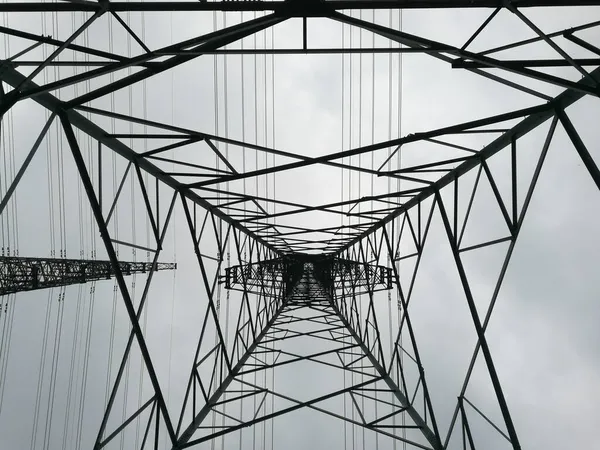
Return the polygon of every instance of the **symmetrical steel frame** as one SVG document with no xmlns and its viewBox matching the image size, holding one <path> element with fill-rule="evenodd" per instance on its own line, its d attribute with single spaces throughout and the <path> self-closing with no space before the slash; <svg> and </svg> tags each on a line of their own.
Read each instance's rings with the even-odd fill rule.
<svg viewBox="0 0 600 450">
<path fill-rule="evenodd" d="M 446 449 L 452 436 L 460 434 L 464 448 L 476 448 L 469 421 L 473 414 L 483 414 L 464 396 L 479 354 L 483 358 L 503 421 L 497 425 L 484 416 L 515 450 L 522 448 L 485 333 L 539 176 L 556 129 L 562 126 L 599 190 L 600 171 L 565 110 L 584 97 L 600 97 L 600 48 L 578 36 L 578 32 L 600 26 L 600 20 L 545 34 L 527 17 L 527 8 L 550 6 L 600 6 L 600 1 L 394 0 L 154 2 L 84 1 L 55 2 L 12 2 L 0 4 L 0 12 L 78 11 L 90 13 L 89 18 L 67 41 L 2 26 L 1 33 L 56 49 L 45 61 L 26 60 L 27 50 L 2 61 L 0 80 L 13 89 L 0 96 L 0 115 L 29 98 L 49 111 L 51 116 L 0 203 L 2 214 L 51 124 L 58 117 L 80 175 L 132 326 L 132 328 L 94 447 L 102 448 L 145 412 L 150 411 L 141 448 L 145 447 L 152 425 L 165 432 L 171 449 L 186 448 L 302 408 L 310 408 L 423 449 Z M 428 54 L 457 70 L 465 70 L 533 96 L 540 103 L 531 107 L 313 158 L 89 106 L 90 102 L 207 54 L 359 53 L 399 52 Z M 101 178 L 91 179 L 74 128 L 98 143 L 99 153 L 114 152 L 128 161 L 127 172 L 135 170 L 155 238 L 153 268 L 157 263 L 175 203 L 182 203 L 208 304 L 179 419 L 172 417 L 139 322 L 153 275 L 149 274 L 140 303 L 135 307 L 114 244 L 137 246 L 113 239 L 108 227 L 121 188 L 108 208 L 103 204 Z M 440 216 L 478 338 L 449 429 L 439 430 L 409 311 L 413 287 L 434 214 Z M 223 189 L 226 183 L 317 165 L 416 183 L 419 187 L 321 205 L 300 204 Z M 306 24 L 302 49 L 229 49 L 225 46 L 295 17 L 328 19 L 387 38 L 401 46 L 390 48 L 357 49 L 339 48 L 313 49 L 306 47 Z M 360 19 L 341 11 L 394 8 L 490 8 L 490 16 L 461 48 Z M 127 11 L 172 11 L 266 11 L 264 16 L 152 51 L 118 16 Z M 325 364 L 366 377 L 366 381 L 309 401 L 301 401 L 247 381 L 243 375 L 303 360 Z M 153 393 L 143 406 L 113 431 L 107 425 L 134 340 L 139 346 Z M 478 132 L 494 138 L 481 150 L 462 148 L 469 155 L 390 171 L 385 164 L 409 143 L 456 147 L 447 138 Z M 504 248 L 504 261 L 486 312 L 477 309 L 464 260 L 464 253 L 488 246 Z M 146 51 L 130 58 L 73 43 L 100 16 L 112 14 Z M 491 188 L 506 234 L 478 244 L 465 245 L 462 239 L 477 190 L 484 185 Z M 509 10 L 535 33 L 536 37 L 480 52 L 468 51 L 469 46 L 503 7 Z M 220 322 L 216 296 L 227 246 L 232 244 L 242 267 L 225 272 L 227 288 L 240 288 L 242 294 L 233 343 L 228 343 Z M 385 359 L 373 294 L 383 285 L 397 292 L 401 318 L 390 359 Z M 547 123 L 551 123 L 533 175 L 524 194 L 517 190 L 518 153 L 521 138 Z M 290 158 L 295 162 L 244 172 L 229 162 L 217 147 L 221 143 Z M 316 229 L 279 225 L 273 219 L 317 211 L 359 219 L 359 224 Z M 204 167 L 160 156 L 166 151 L 200 142 L 206 143 L 226 168 Z M 57 90 L 132 67 L 139 70 L 68 100 L 61 100 Z M 506 60 L 496 54 L 538 42 L 545 43 L 557 53 L 556 59 Z M 141 125 L 160 131 L 137 135 L 111 134 L 88 118 L 101 116 Z M 165 219 L 161 224 L 158 204 L 152 206 L 143 179 L 144 173 L 155 178 L 157 185 L 174 193 Z M 282 342 L 300 337 L 325 340 L 333 347 L 324 353 L 300 354 L 282 351 Z M 488 160 L 501 150 L 510 154 L 510 195 L 503 194 Z M 84 67 L 85 71 L 44 85 L 33 79 L 45 69 L 55 65 Z M 347 162 L 350 158 L 390 148 L 396 149 L 379 169 L 369 169 Z M 336 396 L 349 396 L 359 417 L 341 416 L 318 404 Z M 123 142 L 127 139 L 165 138 L 177 141 L 141 154 Z M 244 398 L 253 398 L 255 407 L 252 417 L 231 418 L 224 410 Z M 503 75 L 512 74 L 564 90 L 554 98 Z M 555 42 L 562 37 L 596 56 L 575 60 Z M 317 244 L 325 257 L 338 260 L 337 267 L 303 258 L 303 252 Z M 287 401 L 291 406 L 267 414 L 262 406 L 269 395 Z M 543 71 L 555 67 L 571 67 L 582 77 L 577 81 Z M 90 62 L 55 60 L 65 49 L 92 57 Z M 387 413 L 369 419 L 359 404 L 366 399 Z M 201 241 L 207 237 L 216 241 L 217 258 L 202 253 Z M 170 173 L 158 167 L 159 160 L 194 170 Z M 408 383 L 405 354 L 419 373 L 415 384 Z M 302 320 L 318 327 L 308 332 L 295 331 L 292 325 Z M 462 175 L 475 171 L 475 185 L 469 189 L 461 183 Z M 285 258 L 298 258 L 293 272 L 280 267 Z M 400 266 L 407 260 L 413 263 L 408 279 L 402 278 Z M 458 198 L 469 197 L 466 215 L 461 215 Z M 285 212 L 267 212 L 267 204 L 285 206 Z M 424 173 L 442 174 L 433 182 L 421 177 Z M 416 438 L 407 438 L 400 430 L 417 430 Z M 315 242 L 314 233 L 329 235 L 329 240 Z M 209 421 L 217 413 L 222 420 L 220 427 Z M 348 266 L 359 278 L 344 277 Z M 19 69 L 36 67 L 28 76 Z M 394 420 L 401 415 L 409 419 L 399 424 Z M 325 357 L 334 356 L 338 363 L 326 362 Z M 217 266 L 215 272 L 207 269 L 208 262 Z M 518 123 L 502 129 L 509 120 Z M 402 250 L 405 242 L 413 251 Z"/>
</svg>

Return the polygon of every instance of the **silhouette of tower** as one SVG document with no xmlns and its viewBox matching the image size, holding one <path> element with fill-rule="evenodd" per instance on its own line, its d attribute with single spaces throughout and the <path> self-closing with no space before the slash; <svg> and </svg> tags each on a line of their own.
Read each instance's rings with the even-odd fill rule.
<svg viewBox="0 0 600 450">
<path fill-rule="evenodd" d="M 522 400 L 506 391 L 498 361 L 506 361 L 499 333 L 487 330 L 550 148 L 575 154 L 579 169 L 556 180 L 557 185 L 584 178 L 600 189 L 600 173 L 594 155 L 600 88 L 600 0 L 327 0 L 151 1 L 83 0 L 7 2 L 0 3 L 3 16 L 0 106 L 2 138 L 0 296 L 0 418 L 8 448 L 247 449 L 303 448 L 402 449 L 521 449 L 522 418 L 511 406 Z M 440 254 L 442 268 L 421 279 L 423 261 Z M 289 85 L 299 78 L 318 88 L 317 95 Z M 309 102 L 319 103 L 325 113 L 311 116 Z M 439 385 L 451 384 L 452 397 L 441 395 Z"/>
</svg>

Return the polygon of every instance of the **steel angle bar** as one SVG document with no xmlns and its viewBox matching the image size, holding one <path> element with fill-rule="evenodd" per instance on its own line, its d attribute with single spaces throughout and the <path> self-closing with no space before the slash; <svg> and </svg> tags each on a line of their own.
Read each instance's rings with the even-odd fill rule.
<svg viewBox="0 0 600 450">
<path fill-rule="evenodd" d="M 52 113 L 43 128 L 31 149 L 25 159 L 13 181 L 12 181 L 0 203 L 0 215 L 2 213 L 28 167 L 40 146 L 54 120 L 56 114 Z"/>
<path fill-rule="evenodd" d="M 103 218 L 91 179 L 89 175 L 69 118 L 65 112 L 60 112 L 59 116 L 83 184 L 109 258 L 115 272 L 115 277 L 123 298 L 130 321 L 152 385 L 154 390 L 157 403 L 162 415 L 171 442 L 175 442 L 175 434 L 154 366 L 140 326 L 136 312 L 114 248 L 111 239 L 110 234 Z"/>
<path fill-rule="evenodd" d="M 495 68 L 500 68 L 527 76 L 571 88 L 574 84 L 568 80 L 527 69 L 518 70 L 513 68 L 502 66 L 502 61 L 487 57 L 451 46 L 447 46 L 445 50 L 428 53 L 433 57 L 444 62 L 452 64 L 461 58 L 465 58 L 476 61 L 485 61 L 488 67 Z M 439 48 L 441 43 L 376 24 L 337 12 L 333 12 L 330 17 L 331 19 L 367 30 L 391 40 L 415 48 Z M 540 92 L 481 69 L 471 68 L 466 70 L 493 81 L 546 100 L 551 100 L 548 96 Z M 453 58 L 449 55 L 457 56 L 459 58 Z M 582 89 L 588 89 L 585 85 Z"/>
<path fill-rule="evenodd" d="M 480 410 L 464 396 L 462 396 L 460 400 L 465 401 L 487 422 L 500 434 L 509 442 L 510 442 L 510 438 L 490 419 Z M 463 407 L 464 409 L 464 404 Z"/>
<path fill-rule="evenodd" d="M 388 0 L 329 0 L 322 2 L 305 2 L 298 3 L 280 0 L 270 1 L 240 1 L 234 2 L 223 0 L 208 2 L 174 1 L 160 1 L 146 2 L 138 0 L 129 2 L 121 1 L 111 1 L 107 9 L 111 11 L 120 12 L 150 11 L 157 12 L 180 11 L 184 12 L 205 11 L 275 11 L 292 13 L 300 17 L 307 16 L 319 17 L 335 10 L 388 9 L 392 8 L 403 9 L 416 9 L 497 8 L 499 4 L 498 0 L 396 0 L 392 2 Z M 100 8 L 101 2 L 78 0 L 78 1 L 54 3 L 39 1 L 23 1 L 7 2 L 0 6 L 0 12 L 94 12 Z M 519 0 L 519 8 L 574 6 L 595 6 L 600 5 L 600 0 Z"/>
<path fill-rule="evenodd" d="M 64 112 L 71 124 L 130 162 L 136 162 L 140 168 L 175 190 L 182 193 L 189 200 L 207 210 L 211 210 L 217 217 L 260 242 L 267 247 L 272 246 L 245 227 L 218 210 L 214 209 L 212 205 L 206 201 L 198 194 L 187 188 L 173 177 L 168 175 L 149 160 L 142 158 L 126 144 L 116 139 L 108 137 L 106 131 L 78 112 L 72 109 L 64 111 L 64 103 L 51 94 L 45 93 L 34 97 L 34 101 L 54 113 Z M 24 75 L 14 69 L 7 67 L 0 74 L 0 79 L 11 86 L 17 86 L 25 79 Z M 38 86 L 31 80 L 27 84 L 31 86 Z"/>
<path fill-rule="evenodd" d="M 48 36 L 38 35 L 20 30 L 13 29 L 8 27 L 0 26 L 0 34 L 4 34 L 40 43 L 47 44 L 59 47 L 64 45 L 66 42 L 56 39 L 54 39 Z M 64 48 L 81 53 L 116 61 L 122 61 L 128 58 L 127 57 L 92 48 L 70 43 Z M 17 64 L 17 61 L 12 63 Z"/>
<path fill-rule="evenodd" d="M 396 54 L 400 53 L 404 54 L 409 53 L 413 54 L 420 53 L 429 53 L 443 51 L 447 47 L 433 48 L 435 49 L 396 47 L 364 48 L 352 48 L 331 47 L 327 48 L 288 48 L 266 49 L 219 49 L 212 51 L 203 52 L 203 54 L 224 55 L 292 55 L 297 54 L 301 55 L 314 54 Z M 182 54 L 183 52 L 178 53 L 168 53 L 171 54 Z"/>
<path fill-rule="evenodd" d="M 204 49 L 209 49 L 213 50 L 219 48 L 243 38 L 285 21 L 288 17 L 275 14 L 265 16 L 250 20 L 185 42 L 177 44 L 173 47 L 187 47 L 195 45 L 191 50 L 200 52 Z M 148 78 L 192 60 L 198 57 L 197 55 L 175 56 L 166 60 L 157 66 L 137 72 L 73 99 L 67 103 L 70 107 L 83 104 Z"/>
<path fill-rule="evenodd" d="M 571 67 L 573 64 L 567 61 L 559 59 L 532 59 L 528 60 L 507 60 L 502 63 L 507 67 L 517 69 L 522 69 L 530 67 L 540 67 L 544 68 L 555 67 Z M 486 68 L 490 66 L 481 62 L 459 60 L 452 64 L 454 68 Z M 582 58 L 573 60 L 575 63 L 581 66 L 600 66 L 600 58 Z"/>
<path fill-rule="evenodd" d="M 574 35 L 574 30 L 572 29 L 563 33 L 564 38 L 597 55 L 600 55 L 600 48 Z M 595 24 L 598 25 L 598 23 Z"/>
<path fill-rule="evenodd" d="M 374 356 L 370 350 L 365 344 L 354 328 L 335 303 L 334 299 L 330 296 L 328 296 L 331 305 L 341 321 L 346 327 L 349 333 L 358 344 L 375 370 L 377 371 L 388 386 L 391 391 L 396 397 L 402 406 L 405 407 L 407 412 L 416 425 L 420 428 L 424 436 L 432 447 L 439 450 L 443 449 L 440 437 L 434 422 L 434 430 L 431 430 L 425 421 L 412 405 L 410 401 L 400 389 L 390 375 Z"/>
<path fill-rule="evenodd" d="M 439 192 L 435 192 L 436 200 L 449 243 L 453 254 L 455 264 L 458 270 L 463 289 L 472 318 L 480 347 L 484 357 L 496 396 L 512 445 L 515 450 L 520 450 L 521 447 L 519 441 L 499 379 L 487 341 L 485 334 L 477 309 L 475 302 L 462 260 L 462 258 L 455 237 L 452 233 L 450 222 L 443 201 Z"/>
<path fill-rule="evenodd" d="M 111 433 L 106 439 L 101 442 L 97 442 L 93 449 L 98 450 L 104 447 L 115 437 L 128 425 L 134 420 L 149 406 L 155 404 L 155 399 L 156 398 L 152 397 L 124 422 Z M 147 420 L 151 420 L 151 416 L 150 418 Z"/>
<path fill-rule="evenodd" d="M 151 51 L 146 45 L 143 41 L 120 16 L 117 12 L 113 11 L 111 11 L 111 13 L 117 20 L 121 25 L 129 34 L 140 46 L 145 51 L 148 53 L 152 52 Z M 105 6 L 109 6 L 107 5 L 105 4 Z"/>
<path fill-rule="evenodd" d="M 116 377 L 111 392 L 105 411 L 97 438 L 96 443 L 101 441 L 108 419 L 111 410 L 115 400 L 119 384 L 125 370 L 128 358 L 135 335 L 133 329 L 130 333 Z M 147 278 L 137 311 L 136 319 L 139 321 L 148 295 L 153 275 L 152 272 Z M 177 193 L 174 193 L 165 221 L 160 239 L 161 244 L 164 241 L 172 215 Z M 156 251 L 155 255 L 153 259 L 153 264 L 157 263 L 162 247 L 163 246 L 159 246 Z"/>
<path fill-rule="evenodd" d="M 557 110 L 557 115 L 581 159 L 598 189 L 600 189 L 600 171 L 597 165 L 580 136 L 577 132 L 571 121 L 564 111 L 564 109 Z"/>
<path fill-rule="evenodd" d="M 199 425 L 201 425 L 205 419 L 212 410 L 215 403 L 218 402 L 222 394 L 226 391 L 228 387 L 240 371 L 253 352 L 275 322 L 287 303 L 288 298 L 282 299 L 281 304 L 267 323 L 263 329 L 255 338 L 253 342 L 234 366 L 230 369 L 228 374 L 212 396 L 208 400 L 205 405 L 195 416 L 192 422 L 179 436 L 174 447 L 177 449 L 186 447 Z"/>
<path fill-rule="evenodd" d="M 589 72 L 583 69 L 581 62 L 572 58 L 572 57 L 557 44 L 541 30 L 511 2 L 507 2 L 506 7 L 521 20 L 564 59 L 567 63 L 573 67 L 578 71 L 586 78 L 594 84 L 598 84 L 596 80 L 590 76 Z"/>
<path fill-rule="evenodd" d="M 555 116 L 552 121 L 541 152 L 533 174 L 531 182 L 522 206 L 520 214 L 513 233 L 513 237 L 506 252 L 505 258 L 496 282 L 489 306 L 482 324 L 482 329 L 485 332 L 495 305 L 516 244 L 523 223 L 528 209 L 548 151 L 554 135 L 559 118 Z M 464 396 L 472 373 L 475 365 L 475 362 L 481 346 L 479 342 L 477 342 L 466 373 L 460 395 Z M 450 439 L 453 428 L 459 412 L 460 404 L 457 404 L 445 441 L 446 446 Z"/>
<path fill-rule="evenodd" d="M 432 138 L 448 135 L 459 134 L 470 132 L 495 132 L 498 130 L 478 129 L 483 127 L 500 123 L 515 119 L 521 118 L 547 110 L 551 107 L 545 103 L 541 105 L 530 107 L 479 119 L 424 132 L 419 132 L 379 144 L 379 145 L 386 144 L 383 148 L 393 146 L 397 147 L 395 149 L 379 167 L 378 172 L 387 164 L 396 153 L 400 151 L 401 147 L 406 144 L 422 141 L 426 141 L 430 142 Z M 508 130 L 500 130 L 504 133 Z"/>
<path fill-rule="evenodd" d="M 492 12 L 480 26 L 469 38 L 461 48 L 461 50 L 465 50 L 483 31 L 501 10 L 502 8 L 499 6 Z"/>
<path fill-rule="evenodd" d="M 552 100 L 548 105 L 540 107 L 482 149 L 479 153 L 479 159 L 469 159 L 429 186 L 423 188 L 422 192 L 407 200 L 405 204 L 345 245 L 340 251 L 349 248 L 361 239 L 379 229 L 406 211 L 418 205 L 472 169 L 479 166 L 480 162 L 489 158 L 503 149 L 512 144 L 513 140 L 520 138 L 537 128 L 555 115 L 555 110 L 565 109 L 585 96 L 580 90 L 567 89 Z M 600 77 L 600 67 L 591 72 L 592 77 Z M 577 83 L 590 85 L 586 78 Z"/>
<path fill-rule="evenodd" d="M 79 27 L 76 31 L 53 52 L 52 52 L 40 66 L 33 70 L 19 86 L 15 87 L 15 91 L 19 92 L 22 85 L 30 81 L 44 69 L 48 63 L 52 61 L 57 57 L 82 33 L 105 12 L 104 5 L 99 10 L 95 12 L 93 16 L 86 20 L 86 22 Z"/>
<path fill-rule="evenodd" d="M 441 60 L 452 64 L 465 59 L 483 64 L 489 68 L 498 68 L 523 76 L 570 89 L 580 90 L 584 93 L 599 96 L 600 92 L 594 77 L 586 76 L 587 84 L 581 84 L 567 79 L 526 68 L 517 68 L 506 65 L 500 60 L 454 47 L 449 50 L 432 55 Z M 335 20 L 362 28 L 410 47 L 420 47 L 441 46 L 438 42 L 372 23 L 339 13 L 335 13 L 331 16 Z M 497 82 L 515 87 L 541 97 L 542 94 L 486 72 L 478 69 L 470 69 L 470 71 L 484 77 L 492 79 Z M 457 56 L 458 60 L 442 54 L 442 53 Z"/>
<path fill-rule="evenodd" d="M 542 37 L 538 36 L 531 38 L 522 40 L 492 48 L 478 53 L 482 55 L 487 55 L 527 45 L 533 43 L 543 41 Z M 563 36 L 568 39 L 567 35 L 576 32 L 596 27 L 600 25 L 600 21 L 595 21 L 573 27 L 566 30 L 561 30 L 545 34 L 549 38 Z"/>
<path fill-rule="evenodd" d="M 72 34 L 67 40 L 63 42 L 38 66 L 17 85 L 13 86 L 13 90 L 4 96 L 0 105 L 0 116 L 3 116 L 15 103 L 23 98 L 23 86 L 28 86 L 30 81 L 34 79 L 47 65 L 57 57 L 82 33 L 105 12 L 104 8 L 101 8 Z"/>
</svg>

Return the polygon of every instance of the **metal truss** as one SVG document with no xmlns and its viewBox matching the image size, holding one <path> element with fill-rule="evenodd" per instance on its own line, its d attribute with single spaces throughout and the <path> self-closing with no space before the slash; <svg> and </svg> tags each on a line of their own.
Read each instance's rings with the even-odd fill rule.
<svg viewBox="0 0 600 450">
<path fill-rule="evenodd" d="M 302 274 L 303 267 L 303 263 L 292 257 L 286 257 L 240 266 L 236 266 L 225 268 L 224 282 L 226 289 L 234 289 L 262 294 L 266 286 L 270 286 L 276 288 L 277 296 L 281 291 L 285 295 L 293 289 Z"/>
<path fill-rule="evenodd" d="M 55 287 L 106 279 L 110 279 L 113 275 L 113 270 L 110 261 L 86 260 L 77 260 L 61 258 L 52 258 L 0 257 L 0 295 L 5 295 L 25 291 Z M 152 271 L 176 269 L 176 263 L 159 263 L 155 264 L 140 262 L 127 262 L 119 261 L 119 265 L 123 275 L 130 275 L 136 273 L 144 273 Z"/>
<path fill-rule="evenodd" d="M 181 449 L 202 444 L 300 409 L 320 412 L 415 448 L 442 450 L 457 436 L 463 448 L 477 448 L 472 431 L 473 418 L 482 416 L 512 449 L 520 450 L 519 425 L 514 420 L 485 334 L 548 151 L 558 127 L 562 127 L 596 186 L 600 189 L 600 171 L 566 110 L 582 99 L 600 97 L 600 48 L 579 35 L 600 25 L 598 19 L 573 28 L 543 33 L 528 16 L 528 9 L 549 6 L 600 6 L 600 1 L 392 0 L 146 2 L 88 1 L 0 3 L 1 13 L 86 12 L 86 21 L 66 40 L 2 26 L 0 33 L 30 42 L 31 47 L 2 61 L 0 80 L 12 89 L 0 95 L 0 114 L 5 115 L 27 101 L 47 109 L 50 117 L 0 201 L 2 214 L 51 126 L 57 121 L 69 148 L 109 261 L 2 257 L 0 271 L 13 276 L 17 264 L 26 267 L 27 289 L 115 277 L 131 327 L 93 447 L 98 450 L 109 445 L 134 422 L 144 417 L 144 434 L 139 449 L 166 442 L 166 448 Z M 316 157 L 310 157 L 94 106 L 94 102 L 209 54 L 422 53 L 438 60 L 454 71 L 465 71 L 517 91 L 534 102 L 533 106 Z M 477 339 L 448 431 L 440 429 L 411 317 L 411 297 L 433 218 L 440 217 Z M 181 206 L 197 262 L 205 313 L 193 342 L 197 342 L 179 415 L 170 411 L 140 322 L 155 270 L 175 267 L 158 263 L 175 205 Z M 305 204 L 243 192 L 236 182 L 316 166 L 389 180 L 394 187 L 387 192 L 322 204 Z M 393 8 L 489 8 L 490 16 L 461 47 L 371 22 L 346 11 Z M 264 15 L 157 49 L 150 49 L 119 16 L 128 12 L 265 11 Z M 357 383 L 309 400 L 291 397 L 270 386 L 253 383 L 247 377 L 301 361 L 332 367 Z M 151 247 L 117 238 L 109 229 L 126 177 L 131 175 L 140 190 L 151 227 Z M 308 48 L 307 20 L 328 19 L 391 41 L 394 48 Z M 478 308 L 463 255 L 486 246 L 503 249 L 503 263 L 485 310 Z M 142 49 L 136 56 L 126 56 L 74 43 L 100 16 L 113 16 Z M 112 427 L 118 395 L 133 348 L 138 349 L 152 392 L 131 415 Z M 463 239 L 475 197 L 484 185 L 491 191 L 505 234 L 467 245 Z M 532 38 L 481 51 L 467 50 L 496 15 L 506 8 L 536 35 Z M 298 48 L 242 49 L 227 46 L 293 18 L 303 18 L 303 39 Z M 89 137 L 98 158 L 111 152 L 125 159 L 128 167 L 112 199 L 103 198 L 102 171 L 92 176 L 81 146 Z M 483 360 L 503 423 L 493 423 L 465 396 L 476 362 Z M 550 124 L 532 175 L 524 189 L 517 181 L 519 151 L 524 138 Z M 461 155 L 390 169 L 390 164 L 408 144 L 426 149 L 435 145 L 459 151 Z M 378 291 L 393 292 L 401 317 L 393 332 L 390 358 L 385 355 L 381 321 L 389 319 L 378 310 Z M 291 162 L 246 171 L 223 153 L 223 146 L 286 158 Z M 346 223 L 322 228 L 277 224 L 277 219 L 314 212 L 329 214 Z M 213 166 L 200 165 L 184 158 L 166 157 L 167 151 L 202 144 L 217 160 Z M 239 290 L 241 300 L 233 305 L 234 331 L 225 329 L 218 291 L 223 283 L 228 290 Z M 556 57 L 541 59 L 506 59 L 502 51 L 523 48 L 530 44 L 546 44 Z M 121 262 L 116 250 L 118 244 L 152 253 L 150 263 Z M 149 271 L 140 301 L 135 301 L 124 276 L 139 271 Z M 44 84 L 37 75 L 52 67 L 78 67 L 72 75 Z M 284 350 L 287 343 L 298 340 L 325 342 L 328 349 L 316 352 Z M 142 133 L 116 133 L 101 126 L 107 119 L 152 130 Z M 454 144 L 453 137 L 476 134 L 486 137 L 486 143 L 480 150 Z M 509 173 L 495 174 L 489 159 L 503 151 L 511 160 Z M 351 158 L 389 152 L 378 169 L 363 167 Z M 561 38 L 595 56 L 573 59 L 558 43 Z M 325 406 L 332 398 L 343 398 L 353 413 L 341 414 Z M 64 90 L 90 81 L 101 82 L 71 98 L 62 94 Z M 42 44 L 54 50 L 46 60 L 25 58 Z M 142 152 L 131 142 L 173 140 Z M 23 290 L 0 279 L 0 294 Z M 158 201 L 160 188 L 172 198 L 167 207 Z M 285 406 L 268 412 L 265 406 L 273 398 Z M 499 188 L 499 176 L 510 179 L 508 194 Z M 154 202 L 144 176 L 150 176 L 157 194 Z M 568 68 L 577 73 L 577 80 L 552 69 Z M 462 182 L 466 174 L 477 174 L 474 186 Z M 547 87 L 562 90 L 556 97 L 546 94 Z M 88 59 L 60 57 L 68 52 Z M 226 260 L 232 247 L 234 267 Z M 213 253 L 204 250 L 209 241 Z M 464 213 L 463 198 L 469 199 Z"/>
<path fill-rule="evenodd" d="M 388 290 L 392 288 L 392 273 L 391 268 L 366 264 L 360 264 L 354 261 L 328 257 L 287 256 L 276 259 L 242 266 L 234 266 L 225 269 L 224 282 L 226 289 L 230 289 L 258 293 L 264 292 L 265 286 L 272 285 L 285 287 L 283 292 L 290 292 L 292 287 L 297 283 L 303 272 L 306 264 L 310 265 L 318 276 L 321 283 L 328 291 L 349 289 L 354 295 L 366 293 L 371 291 Z"/>
</svg>

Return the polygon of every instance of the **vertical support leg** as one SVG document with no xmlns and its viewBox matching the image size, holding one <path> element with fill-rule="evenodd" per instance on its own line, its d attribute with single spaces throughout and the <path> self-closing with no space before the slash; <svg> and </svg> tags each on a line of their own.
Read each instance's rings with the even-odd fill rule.
<svg viewBox="0 0 600 450">
<path fill-rule="evenodd" d="M 135 335 L 153 387 L 158 405 L 163 417 L 171 442 L 175 443 L 175 434 L 155 370 L 138 320 L 137 315 L 122 272 L 120 268 L 118 259 L 107 227 L 104 221 L 91 179 L 88 172 L 71 124 L 66 112 L 62 111 L 59 115 L 64 131 L 70 147 L 96 221 L 110 261 L 115 272 L 115 277 L 123 298 L 128 315 Z"/>
<path fill-rule="evenodd" d="M 501 411 L 514 450 L 520 450 L 521 448 L 518 438 L 496 370 L 485 335 L 479 315 L 477 311 L 473 295 L 469 284 L 456 239 L 452 232 L 452 227 L 439 191 L 436 191 L 435 195 L 444 227 L 451 249 L 472 318 L 481 348 Z"/>
</svg>

